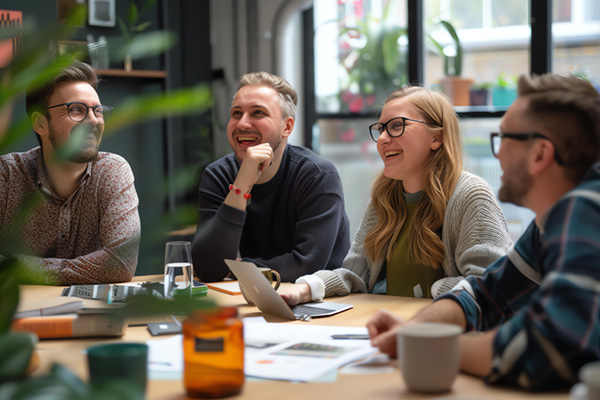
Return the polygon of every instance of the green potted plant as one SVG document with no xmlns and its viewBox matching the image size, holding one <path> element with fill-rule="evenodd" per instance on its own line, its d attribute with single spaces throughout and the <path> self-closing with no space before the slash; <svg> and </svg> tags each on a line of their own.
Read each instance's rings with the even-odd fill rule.
<svg viewBox="0 0 600 400">
<path fill-rule="evenodd" d="M 25 272 L 20 260 L 12 255 L 17 250 L 0 241 L 0 399 L 44 398 L 48 400 L 61 399 L 110 399 L 132 398 L 131 393 L 126 387 L 109 385 L 100 393 L 95 392 L 67 369 L 58 365 L 52 366 L 48 374 L 29 375 L 41 364 L 35 349 L 37 340 L 32 334 L 15 332 L 11 330 L 14 315 L 19 303 L 19 284 L 40 284 L 46 280 Z M 69 55 L 50 55 L 46 50 L 48 41 L 34 40 L 39 37 L 50 38 L 52 42 L 72 39 L 74 21 L 83 20 L 87 14 L 84 6 L 78 6 L 68 23 L 43 27 L 28 25 L 22 27 L 23 46 L 6 67 L 0 69 L 0 154 L 5 154 L 10 146 L 25 135 L 31 135 L 31 125 L 27 116 L 18 117 L 12 115 L 12 103 L 24 94 L 27 87 L 40 84 L 73 62 Z M 210 88 L 198 86 L 194 88 L 174 90 L 166 94 L 131 97 L 120 103 L 111 121 L 111 127 L 105 131 L 105 136 L 128 125 L 166 116 L 197 113 L 210 107 L 211 101 Z M 153 298 L 142 298 L 132 302 L 119 311 L 125 316 L 156 315 L 178 313 L 186 314 L 199 308 L 211 308 L 215 305 L 207 301 L 176 299 L 172 301 Z M 26 219 L 36 202 L 30 202 L 22 207 L 19 218 Z M 146 46 L 138 51 L 161 51 L 164 41 L 157 41 L 153 47 Z"/>
<path fill-rule="evenodd" d="M 147 0 L 141 12 L 138 9 L 137 5 L 132 1 L 129 5 L 127 17 L 127 23 L 121 16 L 117 17 L 118 24 L 123 34 L 125 40 L 128 46 L 130 47 L 135 38 L 137 33 L 141 33 L 151 25 L 151 21 L 140 22 L 139 19 L 141 14 L 143 14 L 149 10 L 154 4 L 156 0 Z M 124 60 L 124 68 L 127 72 L 132 70 L 132 56 L 128 50 Z"/>
<path fill-rule="evenodd" d="M 501 72 L 498 76 L 495 84 L 492 90 L 492 101 L 494 106 L 510 106 L 517 97 L 517 93 L 516 88 L 517 78 L 514 76 L 508 76 L 506 72 Z"/>
<path fill-rule="evenodd" d="M 463 50 L 459 37 L 455 29 L 451 23 L 442 19 L 439 23 L 444 27 L 452 39 L 454 44 L 444 46 L 431 35 L 429 35 L 429 39 L 433 46 L 434 52 L 443 58 L 443 67 L 444 77 L 441 82 L 447 95 L 455 106 L 470 106 L 469 89 L 474 80 L 462 77 L 462 72 Z"/>
<path fill-rule="evenodd" d="M 376 110 L 382 101 L 395 89 L 400 87 L 407 82 L 407 68 L 406 47 L 399 43 L 401 37 L 407 35 L 406 29 L 397 25 L 389 16 L 393 2 L 389 2 L 384 11 L 381 20 L 369 14 L 364 21 L 358 21 L 356 27 L 343 29 L 340 33 L 340 37 L 349 36 L 365 42 L 363 47 L 357 48 L 352 48 L 341 57 L 341 64 L 347 73 L 342 82 L 340 94 L 341 103 L 353 112 Z"/>
<path fill-rule="evenodd" d="M 483 82 L 481 83 L 477 83 L 472 85 L 469 92 L 470 98 L 470 106 L 484 106 L 488 105 L 488 101 L 489 97 L 493 84 L 488 82 Z"/>
</svg>

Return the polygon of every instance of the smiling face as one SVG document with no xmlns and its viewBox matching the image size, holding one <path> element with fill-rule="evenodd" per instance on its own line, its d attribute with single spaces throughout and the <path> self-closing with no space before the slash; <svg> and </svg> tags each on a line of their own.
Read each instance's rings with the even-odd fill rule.
<svg viewBox="0 0 600 400">
<path fill-rule="evenodd" d="M 104 121 L 95 117 L 93 112 L 89 109 L 86 119 L 80 122 L 75 122 L 69 117 L 67 105 L 53 108 L 47 111 L 50 118 L 47 121 L 47 127 L 44 131 L 47 138 L 44 142 L 44 147 L 50 145 L 53 152 L 63 147 L 72 135 L 82 135 L 76 151 L 69 156 L 69 161 L 80 163 L 85 163 L 96 160 L 104 128 Z M 92 107 L 100 104 L 99 97 L 93 87 L 88 82 L 69 81 L 59 83 L 49 100 L 49 106 L 70 102 L 80 102 Z"/>
<path fill-rule="evenodd" d="M 410 193 L 418 192 L 423 189 L 425 169 L 432 151 L 436 150 L 442 145 L 442 133 L 440 129 L 434 129 L 429 125 L 417 122 L 407 121 L 402 137 L 391 138 L 385 129 L 376 142 L 378 151 L 384 163 L 384 175 L 389 178 L 403 181 L 404 190 Z M 378 122 L 384 123 L 396 117 L 404 117 L 421 121 L 425 120 L 417 111 L 407 96 L 389 101 L 383 109 Z"/>
<path fill-rule="evenodd" d="M 243 161 L 247 148 L 263 143 L 269 143 L 274 153 L 280 154 L 283 149 L 278 150 L 282 144 L 282 140 L 287 138 L 293 129 L 293 117 L 282 118 L 282 113 L 280 96 L 273 88 L 265 86 L 244 86 L 235 95 L 230 111 L 230 118 L 227 128 L 228 140 L 231 147 L 239 161 Z"/>
</svg>

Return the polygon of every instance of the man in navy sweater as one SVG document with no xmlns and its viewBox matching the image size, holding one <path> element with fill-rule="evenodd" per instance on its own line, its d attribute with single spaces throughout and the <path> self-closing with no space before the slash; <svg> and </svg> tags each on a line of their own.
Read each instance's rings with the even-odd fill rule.
<svg viewBox="0 0 600 400">
<path fill-rule="evenodd" d="M 231 106 L 227 134 L 232 153 L 210 164 L 204 171 L 199 190 L 199 222 L 193 242 L 193 259 L 195 272 L 203 282 L 220 281 L 230 273 L 223 260 L 240 258 L 277 270 L 284 281 L 292 281 L 301 276 L 322 269 L 339 268 L 349 248 L 349 223 L 345 212 L 341 180 L 333 164 L 305 148 L 286 144 L 294 126 L 297 97 L 295 89 L 283 78 L 264 72 L 244 74 Z"/>
</svg>

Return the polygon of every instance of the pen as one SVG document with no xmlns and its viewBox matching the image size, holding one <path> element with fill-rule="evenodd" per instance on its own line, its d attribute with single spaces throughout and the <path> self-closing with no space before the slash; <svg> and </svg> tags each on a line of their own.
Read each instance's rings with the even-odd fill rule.
<svg viewBox="0 0 600 400">
<path fill-rule="evenodd" d="M 343 339 L 362 340 L 368 340 L 370 335 L 366 334 L 335 334 L 330 336 L 333 339 Z"/>
</svg>

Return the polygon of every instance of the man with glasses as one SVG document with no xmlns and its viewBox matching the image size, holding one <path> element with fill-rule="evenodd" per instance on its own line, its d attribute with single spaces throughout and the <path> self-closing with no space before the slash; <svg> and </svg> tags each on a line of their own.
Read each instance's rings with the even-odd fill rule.
<svg viewBox="0 0 600 400">
<path fill-rule="evenodd" d="M 113 107 L 101 104 L 97 92 L 98 78 L 93 68 L 85 63 L 78 62 L 66 68 L 57 76 L 40 86 L 29 90 L 26 96 L 26 108 L 40 146 L 23 153 L 12 153 L 0 157 L 0 242 L 5 256 L 15 256 L 21 264 L 25 278 L 33 281 L 62 285 L 119 282 L 130 281 L 137 265 L 140 231 L 138 203 L 132 171 L 126 160 L 115 154 L 98 151 L 107 118 Z"/>
<path fill-rule="evenodd" d="M 522 76 L 519 81 L 519 96 L 503 117 L 499 133 L 491 133 L 492 151 L 500 162 L 503 173 L 498 199 L 529 208 L 537 215 L 523 235 L 507 254 L 488 267 L 482 277 L 467 277 L 449 293 L 441 296 L 407 322 L 384 310 L 377 311 L 367 325 L 373 345 L 391 356 L 396 356 L 396 328 L 407 323 L 444 322 L 459 325 L 467 331 L 481 331 L 478 335 L 462 335 L 460 343 L 460 367 L 465 372 L 484 377 L 488 383 L 507 383 L 529 389 L 544 390 L 570 386 L 578 380 L 578 371 L 583 365 L 600 359 L 600 162 L 600 95 L 588 82 L 572 77 L 549 75 L 533 77 Z"/>
</svg>

